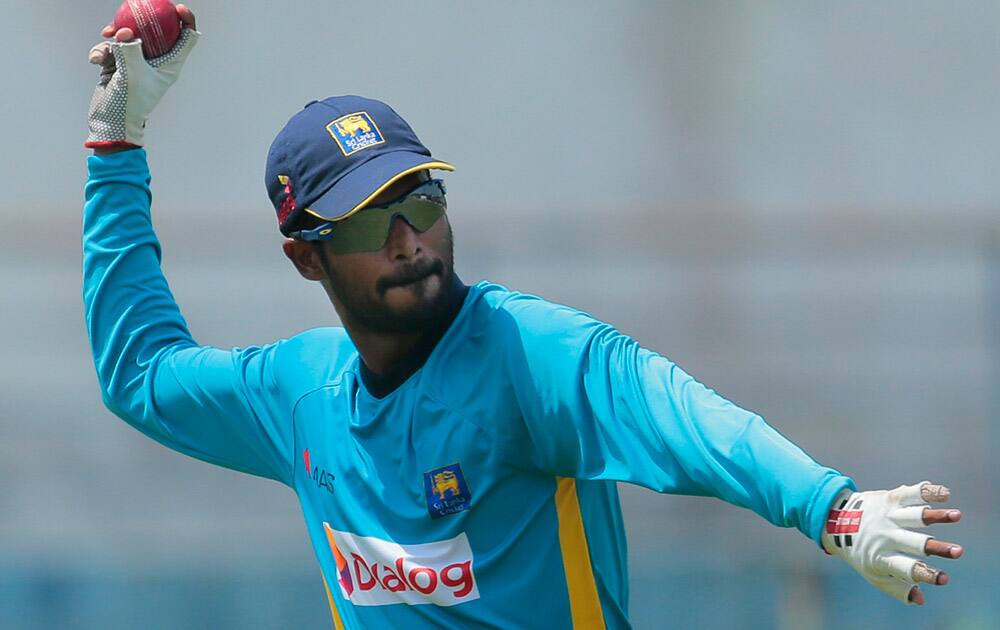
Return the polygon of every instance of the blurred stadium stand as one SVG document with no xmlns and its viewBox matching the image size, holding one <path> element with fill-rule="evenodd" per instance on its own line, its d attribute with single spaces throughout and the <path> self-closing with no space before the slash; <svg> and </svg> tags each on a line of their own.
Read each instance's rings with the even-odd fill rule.
<svg viewBox="0 0 1000 630">
<path fill-rule="evenodd" d="M 586 309 L 666 355 L 734 401 L 758 412 L 819 460 L 853 475 L 862 487 L 875 488 L 927 477 L 953 484 L 968 521 L 948 528 L 970 549 L 969 557 L 951 568 L 954 586 L 930 593 L 930 606 L 918 611 L 895 606 L 796 533 L 776 530 L 751 513 L 709 499 L 664 497 L 642 489 L 622 488 L 630 536 L 633 611 L 637 628 L 658 628 L 666 618 L 678 627 L 805 627 L 803 619 L 833 627 L 843 609 L 831 595 L 839 592 L 886 622 L 915 628 L 992 627 L 1000 617 L 987 586 L 997 555 L 989 549 L 984 523 L 996 517 L 995 431 L 991 426 L 995 367 L 996 258 L 991 258 L 988 216 L 840 213 L 821 221 L 761 217 L 735 222 L 717 211 L 690 208 L 583 215 L 569 226 L 560 218 L 454 210 L 458 264 L 468 282 L 483 277 Z M 11 330 L 47 332 L 11 337 L 0 363 L 2 391 L 0 433 L 0 558 L 0 628 L 128 628 L 139 618 L 150 628 L 192 627 L 192 619 L 219 628 L 315 627 L 326 622 L 325 597 L 293 496 L 278 485 L 198 463 L 152 443 L 101 408 L 83 336 L 77 255 L 71 248 L 50 250 L 29 276 L 17 268 L 30 252 L 0 252 Z M 263 342 L 307 327 L 336 323 L 320 289 L 300 280 L 278 251 L 276 236 L 247 228 L 220 245 L 208 229 L 197 233 L 172 224 L 161 229 L 168 278 L 199 341 L 224 346 Z"/>
<path fill-rule="evenodd" d="M 590 311 L 667 356 L 733 401 L 752 409 L 822 462 L 852 474 L 865 489 L 929 478 L 951 484 L 967 518 L 941 533 L 966 545 L 968 557 L 949 567 L 953 584 L 930 592 L 926 608 L 903 607 L 877 592 L 795 532 L 777 531 L 754 515 L 708 499 L 659 496 L 636 487 L 622 490 L 630 539 L 633 614 L 637 628 L 833 628 L 843 626 L 960 630 L 1000 628 L 992 534 L 998 516 L 1000 372 L 1000 84 L 996 79 L 1000 2 L 913 0 L 749 3 L 622 0 L 613 2 L 365 3 L 366 19 L 336 30 L 343 3 L 306 0 L 278 8 L 265 0 L 192 3 L 205 35 L 182 79 L 160 105 L 149 128 L 155 211 L 168 278 L 198 340 L 220 346 L 262 343 L 336 320 L 320 289 L 302 282 L 283 258 L 261 184 L 263 157 L 276 129 L 303 103 L 335 92 L 379 96 L 399 109 L 435 152 L 461 169 L 448 177 L 459 269 L 467 282 L 485 278 Z M 84 175 L 84 115 L 96 74 L 84 55 L 118 2 L 38 1 L 7 6 L 7 47 L 30 54 L 8 68 L 0 172 L 0 288 L 0 629 L 328 628 L 326 600 L 295 498 L 283 487 L 187 459 L 153 443 L 102 409 L 86 344 L 80 295 L 79 210 Z"/>
</svg>

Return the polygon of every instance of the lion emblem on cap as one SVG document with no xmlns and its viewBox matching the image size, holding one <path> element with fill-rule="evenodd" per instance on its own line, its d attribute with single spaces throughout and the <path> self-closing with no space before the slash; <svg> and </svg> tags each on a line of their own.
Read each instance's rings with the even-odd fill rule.
<svg viewBox="0 0 1000 630">
<path fill-rule="evenodd" d="M 359 115 L 353 115 L 335 123 L 338 131 L 345 136 L 355 136 L 358 132 L 365 133 L 371 132 L 371 128 L 367 120 L 363 117 Z"/>
</svg>

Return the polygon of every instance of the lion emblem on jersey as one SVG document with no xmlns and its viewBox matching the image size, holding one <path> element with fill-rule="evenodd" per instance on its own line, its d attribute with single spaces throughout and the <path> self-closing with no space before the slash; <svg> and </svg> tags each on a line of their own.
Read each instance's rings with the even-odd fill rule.
<svg viewBox="0 0 1000 630">
<path fill-rule="evenodd" d="M 429 516 L 434 519 L 468 510 L 471 506 L 471 492 L 465 478 L 460 463 L 450 464 L 424 473 L 424 486 Z"/>
<path fill-rule="evenodd" d="M 452 496 L 457 496 L 461 493 L 458 483 L 456 475 L 453 470 L 445 470 L 432 476 L 432 486 L 434 494 L 442 500 L 446 499 L 448 494 Z"/>
</svg>

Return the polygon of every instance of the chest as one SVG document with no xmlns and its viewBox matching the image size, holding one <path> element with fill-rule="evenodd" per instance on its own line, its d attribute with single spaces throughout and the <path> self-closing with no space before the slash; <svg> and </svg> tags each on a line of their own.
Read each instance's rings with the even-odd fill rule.
<svg viewBox="0 0 1000 630">
<path fill-rule="evenodd" d="M 295 476 L 297 492 L 305 508 L 323 521 L 347 530 L 394 538 L 422 538 L 432 530 L 443 534 L 459 528 L 485 500 L 499 493 L 513 474 L 505 446 L 496 437 L 496 429 L 516 421 L 516 411 L 493 395 L 470 396 L 468 404 L 444 403 L 416 388 L 396 392 L 383 400 L 372 399 L 352 380 L 311 393 L 302 399 L 296 407 L 294 419 L 297 462 Z"/>
</svg>

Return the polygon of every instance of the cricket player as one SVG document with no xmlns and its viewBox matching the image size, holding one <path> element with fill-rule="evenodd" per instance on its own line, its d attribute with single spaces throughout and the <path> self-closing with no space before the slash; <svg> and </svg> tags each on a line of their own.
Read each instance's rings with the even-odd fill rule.
<svg viewBox="0 0 1000 630">
<path fill-rule="evenodd" d="M 949 499 L 945 486 L 924 482 L 887 491 L 858 492 L 850 478 L 816 462 L 757 416 L 726 401 L 668 360 L 582 312 L 485 281 L 468 287 L 455 272 L 444 184 L 431 173 L 453 169 L 430 153 L 403 119 L 386 104 L 354 95 L 312 102 L 290 119 L 269 150 L 265 180 L 284 240 L 284 252 L 302 277 L 322 285 L 344 328 L 317 328 L 272 344 L 227 350 L 201 346 L 192 337 L 160 271 L 160 247 L 150 221 L 150 179 L 142 137 L 147 119 L 200 37 L 189 9 L 177 6 L 185 26 L 178 44 L 163 57 L 146 61 L 131 31 L 107 28 L 90 58 L 103 68 L 89 113 L 89 168 L 83 222 L 85 316 L 103 399 L 110 410 L 154 440 L 201 460 L 278 481 L 296 491 L 324 580 L 335 628 L 578 628 L 629 628 L 625 537 L 616 484 L 627 481 L 664 493 L 713 496 L 753 511 L 777 526 L 796 528 L 829 554 L 843 559 L 876 587 L 903 602 L 924 603 L 918 583 L 945 585 L 948 575 L 925 562 L 926 557 L 959 558 L 963 548 L 916 531 L 926 525 L 959 521 L 960 511 L 928 506 Z"/>
</svg>

